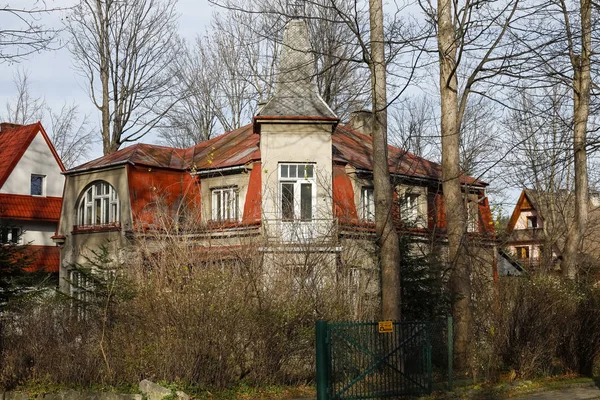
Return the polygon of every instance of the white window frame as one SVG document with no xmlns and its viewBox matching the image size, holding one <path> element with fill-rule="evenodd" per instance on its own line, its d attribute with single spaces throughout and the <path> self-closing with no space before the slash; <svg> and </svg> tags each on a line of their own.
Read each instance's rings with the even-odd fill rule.
<svg viewBox="0 0 600 400">
<path fill-rule="evenodd" d="M 316 180 L 316 164 L 312 163 L 279 163 L 278 168 L 279 189 L 278 198 L 278 206 L 280 219 L 285 222 L 292 222 L 296 221 L 303 222 L 310 222 L 316 219 L 316 205 L 317 201 Z M 282 197 L 284 191 L 283 186 L 293 184 L 293 218 L 288 218 L 284 219 L 283 201 Z M 302 185 L 311 184 L 311 213 L 310 218 L 302 218 Z M 292 170 L 296 171 L 292 175 Z"/>
<path fill-rule="evenodd" d="M 107 182 L 103 181 L 96 181 L 91 184 L 81 193 L 77 208 L 77 226 L 97 226 L 117 224 L 120 220 L 120 204 L 118 194 L 114 187 Z M 100 215 L 98 215 L 98 208 L 94 205 L 99 201 L 100 209 Z"/>
<path fill-rule="evenodd" d="M 211 188 L 212 210 L 212 221 L 239 221 L 239 190 L 237 186 L 228 186 L 226 187 Z M 233 215 L 231 212 L 233 207 Z"/>
<path fill-rule="evenodd" d="M 371 186 L 363 186 L 361 189 L 361 219 L 368 221 L 375 221 L 375 211 L 374 188 Z"/>
<path fill-rule="evenodd" d="M 41 174 L 31 174 L 30 177 L 30 195 L 33 196 L 40 197 L 44 197 L 46 193 L 46 176 Z M 41 188 L 40 186 L 41 193 L 39 194 L 34 194 L 32 191 L 32 182 L 34 178 L 41 178 Z"/>
</svg>

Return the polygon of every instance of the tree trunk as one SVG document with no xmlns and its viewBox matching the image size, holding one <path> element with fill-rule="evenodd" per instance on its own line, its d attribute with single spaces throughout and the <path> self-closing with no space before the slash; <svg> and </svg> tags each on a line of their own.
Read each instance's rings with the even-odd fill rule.
<svg viewBox="0 0 600 400">
<path fill-rule="evenodd" d="M 574 115 L 574 164 L 575 186 L 575 213 L 574 220 L 569 229 L 563 253 L 563 259 L 561 266 L 563 277 L 571 279 L 576 277 L 578 270 L 578 262 L 577 257 L 580 250 L 588 218 L 588 181 L 586 148 L 587 140 L 587 125 L 589 113 L 591 75 L 590 68 L 591 38 L 591 0 L 583 0 L 580 2 L 581 8 L 581 31 L 582 49 L 580 55 L 575 55 L 571 48 L 571 61 L 574 71 L 573 85 Z"/>
<path fill-rule="evenodd" d="M 382 319 L 386 320 L 400 320 L 401 315 L 400 254 L 398 233 L 395 228 L 392 216 L 393 193 L 388 164 L 387 127 L 386 66 L 385 62 L 382 0 L 370 0 L 371 81 L 372 89 L 372 105 L 374 114 L 372 131 L 373 149 L 373 173 L 375 204 L 375 218 L 377 239 L 380 252 Z"/>
<path fill-rule="evenodd" d="M 455 342 L 454 347 L 456 369 L 461 370 L 467 368 L 471 318 L 470 307 L 471 288 L 469 264 L 466 258 L 466 248 L 464 242 L 466 238 L 466 211 L 463 199 L 460 180 L 461 173 L 459 165 L 460 160 L 459 149 L 460 129 L 459 124 L 456 67 L 456 55 L 457 51 L 452 14 L 452 2 L 448 0 L 439 0 L 438 5 L 438 44 L 440 72 L 441 114 L 442 168 L 443 191 L 446 213 L 446 218 L 448 238 L 448 261 L 451 268 L 450 287 L 453 307 L 454 329 Z"/>
<path fill-rule="evenodd" d="M 102 89 L 101 112 L 101 123 L 103 147 L 103 151 L 104 155 L 110 154 L 114 151 L 111 145 L 110 122 L 109 89 L 109 57 L 110 51 L 108 33 L 108 28 L 110 0 L 105 1 L 103 10 L 103 2 L 100 0 L 96 0 L 96 11 L 98 20 L 99 38 L 98 46 L 100 63 L 100 76 Z"/>
</svg>

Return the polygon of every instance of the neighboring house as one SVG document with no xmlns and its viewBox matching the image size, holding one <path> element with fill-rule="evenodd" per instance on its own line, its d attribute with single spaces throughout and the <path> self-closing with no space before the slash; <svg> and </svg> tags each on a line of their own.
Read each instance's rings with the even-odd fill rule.
<svg viewBox="0 0 600 400">
<path fill-rule="evenodd" d="M 344 126 L 319 95 L 313 77 L 314 62 L 308 42 L 306 22 L 296 20 L 289 23 L 285 31 L 275 91 L 271 100 L 262 106 L 250 124 L 189 148 L 178 149 L 146 144 L 136 144 L 67 171 L 61 222 L 56 240 L 62 245 L 61 277 L 69 279 L 70 265 L 84 261 L 86 252 L 108 242 L 117 258 L 130 243 L 146 238 L 148 232 L 182 229 L 182 225 L 193 225 L 195 242 L 200 250 L 209 249 L 214 258 L 253 240 L 266 263 L 281 263 L 282 254 L 293 256 L 284 265 L 295 267 L 294 254 L 305 256 L 308 243 L 310 253 L 319 254 L 320 263 L 350 263 L 358 269 L 373 270 L 374 206 L 372 171 L 372 139 L 368 133 L 370 113 L 354 113 L 351 126 Z M 426 239 L 437 235 L 436 244 L 444 245 L 446 224 L 440 165 L 389 145 L 389 168 L 395 188 L 396 203 L 393 214 L 398 229 Z M 487 255 L 490 277 L 494 258 L 494 227 L 485 190 L 487 184 L 471 177 L 462 176 L 469 219 L 468 229 L 472 237 L 481 239 L 481 251 Z"/>
<path fill-rule="evenodd" d="M 552 193 L 538 191 L 530 189 L 524 189 L 521 193 L 507 227 L 507 232 L 505 243 L 504 259 L 509 260 L 517 268 L 521 268 L 521 273 L 539 270 L 550 271 L 559 269 L 562 250 L 568 233 L 569 225 L 574 219 L 574 200 L 572 194 L 565 190 Z M 597 238 L 600 233 L 600 202 L 597 194 L 590 194 L 588 228 L 583 243 L 582 251 L 579 256 L 579 263 L 589 266 L 600 265 L 600 244 Z M 520 275 L 514 272 L 510 274 Z"/>
<path fill-rule="evenodd" d="M 33 264 L 28 267 L 35 270 L 43 269 L 49 272 L 59 272 L 60 249 L 54 244 L 52 237 L 57 230 L 61 207 L 64 182 L 64 167 L 49 138 L 39 121 L 30 125 L 20 125 L 8 123 L 0 123 L 0 239 L 2 244 L 13 243 L 28 244 L 28 250 L 33 253 Z"/>
</svg>

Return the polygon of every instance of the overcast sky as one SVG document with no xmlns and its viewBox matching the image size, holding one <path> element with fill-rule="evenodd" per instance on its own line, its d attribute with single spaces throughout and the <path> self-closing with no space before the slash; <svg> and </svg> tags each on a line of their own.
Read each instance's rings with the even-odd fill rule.
<svg viewBox="0 0 600 400">
<path fill-rule="evenodd" d="M 19 69 L 28 71 L 30 79 L 30 87 L 34 97 L 43 97 L 55 109 L 59 109 L 65 101 L 69 103 L 74 101 L 79 105 L 82 112 L 90 115 L 90 122 L 100 124 L 100 117 L 86 93 L 86 80 L 78 74 L 72 62 L 69 52 L 64 46 L 60 49 L 31 54 L 26 60 L 16 63 L 8 63 L 0 64 L 0 115 L 4 115 L 6 102 L 15 97 L 15 90 L 13 80 L 15 75 Z M 214 11 L 215 7 L 209 4 L 207 0 L 178 0 L 177 9 L 179 13 L 180 35 L 190 42 L 198 35 L 204 33 Z M 40 21 L 49 26 L 59 27 L 66 12 L 54 12 L 40 15 Z M 48 7 L 67 7 L 77 2 L 73 0 L 48 0 Z M 93 154 L 93 158 L 101 155 L 101 145 L 97 143 Z M 16 0 L 14 6 L 21 6 L 36 0 Z M 141 141 L 152 142 L 154 138 L 148 137 Z M 62 36 L 64 41 L 67 37 L 65 31 Z"/>
</svg>

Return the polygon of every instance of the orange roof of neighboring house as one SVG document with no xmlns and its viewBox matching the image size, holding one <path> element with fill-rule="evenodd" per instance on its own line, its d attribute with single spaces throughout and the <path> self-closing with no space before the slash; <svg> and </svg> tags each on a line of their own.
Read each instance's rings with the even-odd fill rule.
<svg viewBox="0 0 600 400">
<path fill-rule="evenodd" d="M 28 125 L 22 125 L 6 123 L 0 124 L 0 188 L 4 184 L 19 161 L 39 131 L 47 143 L 58 164 L 63 172 L 65 169 L 55 149 L 40 122 Z"/>
<path fill-rule="evenodd" d="M 59 221 L 62 203 L 62 197 L 39 197 L 23 195 L 9 194 L 0 194 L 0 218 L 18 220 L 33 220 L 55 222 Z"/>
<path fill-rule="evenodd" d="M 186 149 L 177 149 L 161 146 L 145 144 L 134 145 L 74 168 L 69 172 L 74 172 L 92 168 L 99 168 L 126 162 L 156 167 L 186 170 L 196 169 L 207 170 L 238 166 L 261 160 L 260 147 L 260 135 L 254 132 L 252 124 L 247 125 Z M 333 149 L 333 162 L 349 164 L 358 169 L 372 170 L 372 138 L 356 131 L 349 127 L 338 125 L 332 135 Z M 391 173 L 426 179 L 441 180 L 441 166 L 393 146 L 389 146 L 389 167 Z M 486 183 L 469 176 L 461 176 L 461 183 L 479 186 L 487 186 Z"/>
<path fill-rule="evenodd" d="M 44 246 L 30 245 L 26 248 L 32 256 L 33 261 L 25 270 L 30 272 L 44 270 L 45 272 L 54 273 L 59 272 L 60 260 L 60 248 L 56 246 Z"/>
</svg>

